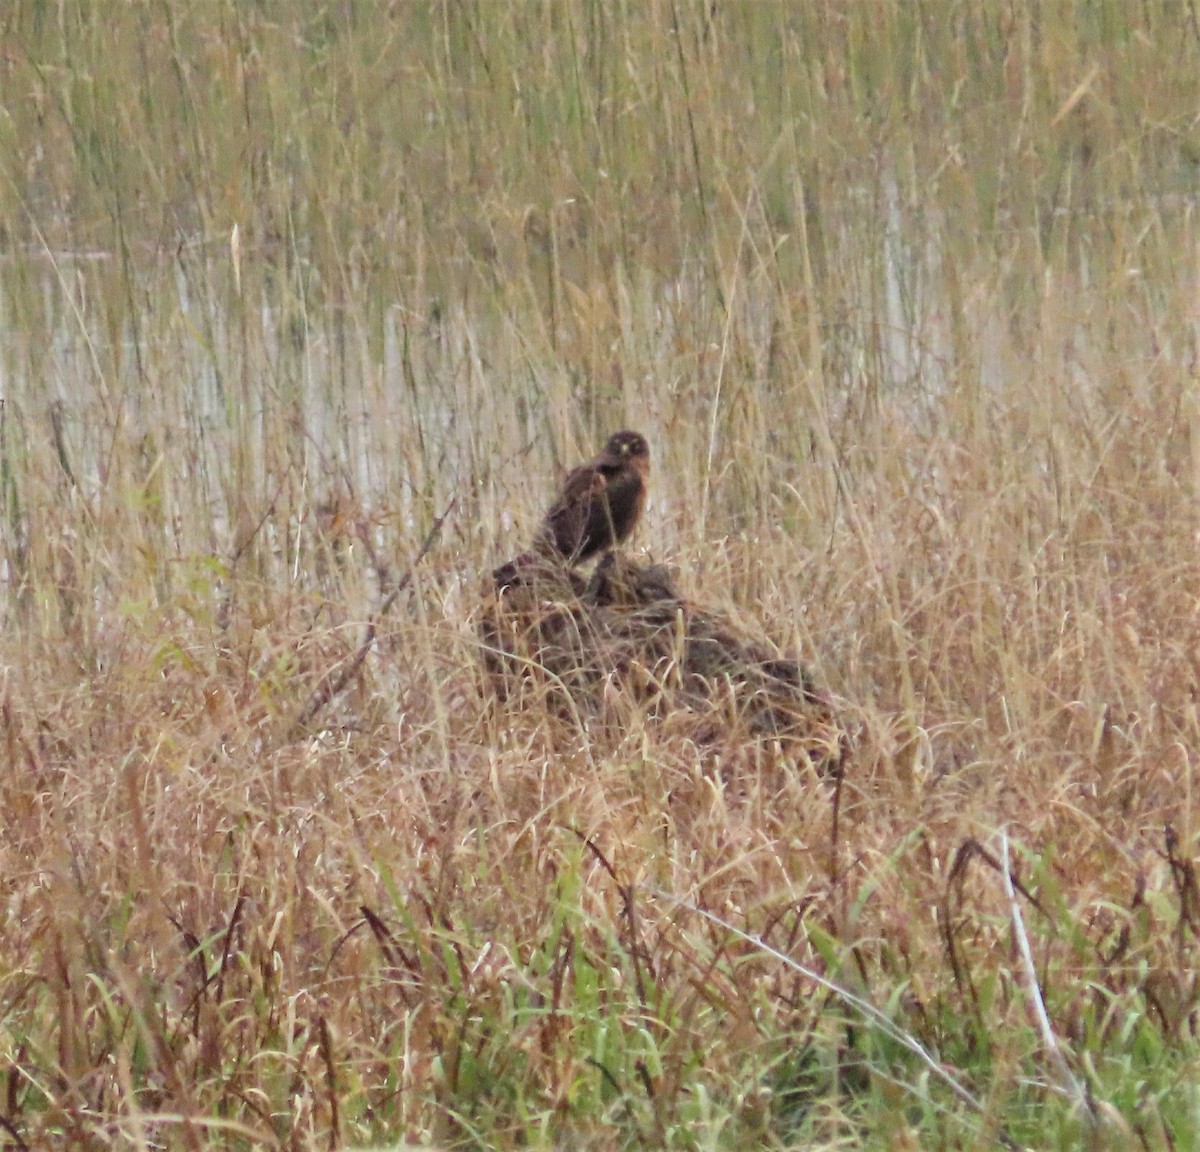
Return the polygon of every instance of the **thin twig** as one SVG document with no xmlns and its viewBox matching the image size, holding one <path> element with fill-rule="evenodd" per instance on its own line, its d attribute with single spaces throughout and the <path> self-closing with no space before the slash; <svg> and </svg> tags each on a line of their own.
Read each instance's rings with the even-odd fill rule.
<svg viewBox="0 0 1200 1152">
<path fill-rule="evenodd" d="M 1017 942 L 1025 991 L 1042 1037 L 1043 1044 L 1049 1053 L 1062 1087 L 1082 1113 L 1094 1120 L 1098 1118 L 1090 1096 L 1071 1071 L 1051 1026 L 1039 985 L 1028 937 L 1010 871 L 1009 839 L 1005 828 L 999 831 L 1001 854 L 1001 874 L 1006 895 L 1009 901 L 1012 927 Z"/>
<path fill-rule="evenodd" d="M 837 765 L 834 775 L 834 788 L 831 800 L 830 865 L 830 890 L 835 905 L 840 911 L 840 927 L 844 930 L 847 920 L 846 903 L 847 893 L 841 891 L 840 880 L 840 852 L 839 848 L 840 834 L 840 815 L 842 791 L 845 775 L 843 758 Z"/>
<path fill-rule="evenodd" d="M 649 1007 L 641 963 L 642 948 L 640 944 L 634 898 L 634 888 L 633 884 L 623 885 L 614 867 L 592 840 L 573 826 L 567 825 L 568 829 L 590 850 L 617 886 L 624 903 L 624 911 L 630 934 L 629 950 L 633 962 L 636 985 L 640 1001 L 644 1007 Z"/>
<path fill-rule="evenodd" d="M 319 712 L 341 693 L 358 674 L 375 641 L 379 622 L 390 610 L 399 596 L 411 583 L 416 568 L 430 550 L 457 501 L 456 494 L 450 501 L 445 510 L 435 521 L 412 562 L 404 575 L 384 599 L 375 613 L 369 618 L 364 638 L 354 657 L 338 675 L 325 679 L 314 692 L 308 703 L 292 726 L 292 733 L 296 734 L 309 725 Z"/>
<path fill-rule="evenodd" d="M 334 1057 L 332 1034 L 324 1014 L 318 1016 L 318 1036 L 320 1053 L 325 1066 L 329 1101 L 330 1116 L 329 1145 L 330 1152 L 335 1152 L 341 1146 L 340 1135 L 340 1121 L 336 1069 Z"/>
<path fill-rule="evenodd" d="M 689 901 L 664 891 L 656 891 L 659 897 L 695 913 L 738 938 L 756 947 L 833 994 L 857 1012 L 867 1022 L 880 1030 L 916 1056 L 938 1080 L 942 1081 L 961 1102 L 978 1115 L 984 1113 L 983 1104 L 958 1080 L 939 1063 L 917 1039 L 897 1026 L 886 1014 L 869 1002 L 846 988 L 770 945 L 759 936 L 746 932 L 720 917 Z M 1009 1147 L 1013 1146 L 1007 1137 L 1001 1136 L 1001 1142 Z"/>
</svg>

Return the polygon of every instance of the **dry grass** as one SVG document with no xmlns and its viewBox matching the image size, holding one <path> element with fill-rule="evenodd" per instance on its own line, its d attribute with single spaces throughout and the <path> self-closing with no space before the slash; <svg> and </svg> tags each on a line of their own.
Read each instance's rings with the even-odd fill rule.
<svg viewBox="0 0 1200 1152">
<path fill-rule="evenodd" d="M 683 5 L 179 5 L 14 5 L 0 16 L 0 396 L 0 1146 L 317 1148 L 413 1141 L 486 1148 L 1189 1147 L 1197 1141 L 1197 691 L 1200 642 L 1197 184 L 1200 35 L 1194 13 L 1171 4 Z M 558 475 L 618 426 L 640 427 L 653 443 L 652 505 L 632 552 L 675 567 L 682 596 L 800 656 L 837 700 L 850 743 L 843 774 L 825 774 L 768 740 L 698 739 L 696 727 L 611 685 L 599 717 L 566 711 L 535 686 L 497 700 L 479 644 L 480 580 L 525 545 Z"/>
</svg>

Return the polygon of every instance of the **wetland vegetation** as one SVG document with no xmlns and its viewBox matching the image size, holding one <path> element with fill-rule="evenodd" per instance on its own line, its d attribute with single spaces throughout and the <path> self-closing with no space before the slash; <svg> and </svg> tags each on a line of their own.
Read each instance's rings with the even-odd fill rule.
<svg viewBox="0 0 1200 1152">
<path fill-rule="evenodd" d="M 437 1147 L 626 1149 L 1189 1148 L 1200 1142 L 1197 1012 L 1200 695 L 1200 27 L 1194 3 L 1125 0 L 457 3 L 23 0 L 0 11 L 0 1145 L 11 1149 Z M 625 552 L 739 634 L 774 638 L 758 664 L 819 686 L 846 736 L 835 772 L 766 733 L 743 739 L 637 703 L 606 673 L 593 679 L 593 714 L 556 707 L 551 690 L 495 694 L 479 611 L 488 573 L 526 547 L 563 473 L 624 426 L 644 432 L 653 452 L 650 507 Z"/>
</svg>

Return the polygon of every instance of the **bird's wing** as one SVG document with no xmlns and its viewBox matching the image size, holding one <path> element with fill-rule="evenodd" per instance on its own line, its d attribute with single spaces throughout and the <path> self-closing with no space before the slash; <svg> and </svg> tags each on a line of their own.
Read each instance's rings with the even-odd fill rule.
<svg viewBox="0 0 1200 1152">
<path fill-rule="evenodd" d="M 559 497 L 545 516 L 544 529 L 561 554 L 568 556 L 582 545 L 589 530 L 589 522 L 598 495 L 606 489 L 608 482 L 607 477 L 592 465 L 583 465 L 568 474 Z"/>
<path fill-rule="evenodd" d="M 640 471 L 630 465 L 611 478 L 607 485 L 605 497 L 600 508 L 607 528 L 615 543 L 623 542 L 633 530 L 641 516 L 646 496 L 646 487 Z"/>
<path fill-rule="evenodd" d="M 563 489 L 558 504 L 580 504 L 585 505 L 596 495 L 607 487 L 608 477 L 600 467 L 594 464 L 580 466 L 569 473 L 564 483 Z"/>
</svg>

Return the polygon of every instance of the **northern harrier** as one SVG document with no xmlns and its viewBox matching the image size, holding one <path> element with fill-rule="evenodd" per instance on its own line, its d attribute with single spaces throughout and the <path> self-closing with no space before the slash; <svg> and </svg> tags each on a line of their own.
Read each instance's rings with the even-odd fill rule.
<svg viewBox="0 0 1200 1152">
<path fill-rule="evenodd" d="M 589 462 L 574 469 L 566 478 L 560 495 L 547 514 L 535 540 L 535 549 L 558 554 L 572 564 L 579 563 L 627 539 L 639 521 L 645 505 L 649 470 L 649 447 L 645 438 L 637 432 L 621 431 L 611 436 L 601 453 Z"/>
</svg>

